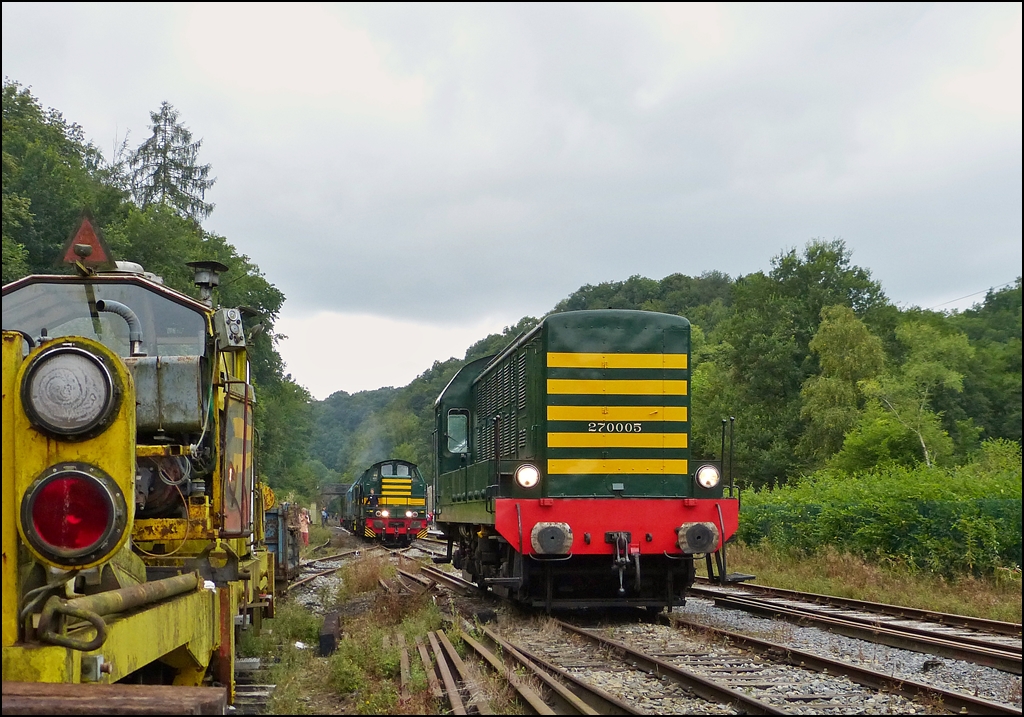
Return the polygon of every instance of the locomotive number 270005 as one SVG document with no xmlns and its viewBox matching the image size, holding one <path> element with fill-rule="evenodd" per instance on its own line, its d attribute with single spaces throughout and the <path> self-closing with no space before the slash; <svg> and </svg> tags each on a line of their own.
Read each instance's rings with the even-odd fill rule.
<svg viewBox="0 0 1024 717">
<path fill-rule="evenodd" d="M 588 427 L 588 432 L 642 432 L 642 423 L 638 422 L 633 423 L 613 422 L 589 422 Z"/>
</svg>

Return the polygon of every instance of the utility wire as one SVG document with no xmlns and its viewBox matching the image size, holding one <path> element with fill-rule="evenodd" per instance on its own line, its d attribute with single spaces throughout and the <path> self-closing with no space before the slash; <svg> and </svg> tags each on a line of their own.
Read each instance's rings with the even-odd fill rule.
<svg viewBox="0 0 1024 717">
<path fill-rule="evenodd" d="M 1010 285 L 1016 283 L 1016 279 L 998 286 L 978 291 L 971 294 L 941 303 L 928 308 L 925 310 L 930 310 L 974 296 L 990 291 L 994 291 Z"/>
</svg>

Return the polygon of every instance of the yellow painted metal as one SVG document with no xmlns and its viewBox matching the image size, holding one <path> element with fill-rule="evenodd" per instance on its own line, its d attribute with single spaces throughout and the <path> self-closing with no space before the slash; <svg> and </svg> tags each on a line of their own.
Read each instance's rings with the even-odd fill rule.
<svg viewBox="0 0 1024 717">
<path fill-rule="evenodd" d="M 15 381 L 22 362 L 23 337 L 15 332 L 4 331 L 2 335 L 2 490 L 2 548 L 3 554 L 2 577 L 2 643 L 5 648 L 15 643 L 18 636 L 18 606 L 19 602 L 18 571 L 17 496 L 15 485 L 15 432 L 14 407 Z"/>
<path fill-rule="evenodd" d="M 688 415 L 688 409 L 684 406 L 671 406 L 667 407 L 649 406 L 547 406 L 547 419 L 553 421 L 673 421 L 686 422 Z"/>
<path fill-rule="evenodd" d="M 684 369 L 688 368 L 688 354 L 648 354 L 626 353 L 570 353 L 548 352 L 547 357 L 547 366 L 554 368 L 591 368 Z"/>
<path fill-rule="evenodd" d="M 208 497 L 204 497 L 201 503 L 192 498 L 189 499 L 189 519 L 141 519 L 136 521 L 132 534 L 136 543 L 171 541 L 180 542 L 184 540 L 214 540 L 219 536 L 213 521 Z"/>
<path fill-rule="evenodd" d="M 548 436 L 548 446 L 560 448 L 566 447 L 651 448 L 688 448 L 688 433 L 613 433 L 609 432 L 565 433 L 550 432 Z"/>
<path fill-rule="evenodd" d="M 262 547 L 263 527 L 259 517 L 251 523 L 252 535 L 225 540 L 219 538 L 225 506 L 220 503 L 224 466 L 244 462 L 248 471 L 254 466 L 251 421 L 240 428 L 236 419 L 228 423 L 232 433 L 244 435 L 246 456 L 230 455 L 228 461 L 219 460 L 227 446 L 218 445 L 214 471 L 207 479 L 208 498 L 189 498 L 189 520 L 134 520 L 134 467 L 136 458 L 188 455 L 187 445 L 136 446 L 135 389 L 124 362 L 102 345 L 87 339 L 66 337 L 81 346 L 104 356 L 124 389 L 122 403 L 110 426 L 96 438 L 76 442 L 60 441 L 33 429 L 20 403 L 19 383 L 27 368 L 20 334 L 3 332 L 3 679 L 10 680 L 80 682 L 82 653 L 56 646 L 19 642 L 18 608 L 20 597 L 18 576 L 27 570 L 17 527 L 19 497 L 43 471 L 58 462 L 79 461 L 100 467 L 116 481 L 127 498 L 130 529 L 112 551 L 115 555 L 134 528 L 135 543 L 147 566 L 179 570 L 214 541 L 239 556 L 238 568 L 250 579 L 231 582 L 214 591 L 201 591 L 140 609 L 130 614 L 108 617 L 108 638 L 98 651 L 113 668 L 102 681 L 114 681 L 157 658 L 177 670 L 176 684 L 200 684 L 214 656 L 216 678 L 227 683 L 233 701 L 234 616 L 243 612 L 265 610 L 264 596 L 274 594 L 273 557 Z M 240 385 L 216 384 L 208 436 L 223 436 L 221 425 L 232 392 L 236 401 L 247 395 L 250 405 L 255 401 L 250 388 L 243 395 Z M 248 380 L 248 360 L 244 352 L 221 352 L 216 358 L 219 376 L 236 381 Z M 260 511 L 275 500 L 264 493 L 254 499 L 254 510 Z M 145 555 L 145 549 L 161 545 L 165 555 Z M 39 352 L 38 348 L 27 357 L 28 362 Z M 259 615 L 254 615 L 253 625 L 259 625 Z"/>
<path fill-rule="evenodd" d="M 160 457 L 180 455 L 188 455 L 189 451 L 188 446 L 174 445 L 138 445 L 136 448 L 136 455 L 138 458 L 153 457 Z"/>
<path fill-rule="evenodd" d="M 215 591 L 199 590 L 125 615 L 106 618 L 108 637 L 101 648 L 85 655 L 102 654 L 111 671 L 100 676 L 103 682 L 116 682 L 149 662 L 173 655 L 169 661 L 175 667 L 190 667 L 186 674 L 184 684 L 198 684 L 194 676 L 198 673 L 200 680 L 219 642 L 217 627 L 220 618 Z M 80 682 L 82 653 L 59 646 L 20 645 L 3 648 L 3 680 L 35 682 Z M 79 628 L 85 637 L 92 634 L 91 628 Z M 190 664 L 183 660 L 186 655 Z"/>
<path fill-rule="evenodd" d="M 547 394 L 594 395 L 687 395 L 687 380 L 671 380 L 649 379 L 636 380 L 618 379 L 596 379 L 592 380 L 576 379 L 547 379 Z"/>
<path fill-rule="evenodd" d="M 381 497 L 378 502 L 378 505 L 397 505 L 420 506 L 425 506 L 425 499 L 421 498 L 401 497 Z"/>
<path fill-rule="evenodd" d="M 548 459 L 548 475 L 567 474 L 688 474 L 688 461 L 684 459 Z"/>
<path fill-rule="evenodd" d="M 115 379 L 123 389 L 118 411 L 107 428 L 95 438 L 71 442 L 55 439 L 32 426 L 21 402 L 20 386 L 33 361 L 45 347 L 38 347 L 30 352 L 18 370 L 12 395 L 4 394 L 4 401 L 13 400 L 13 427 L 15 432 L 13 449 L 15 504 L 20 503 L 20 498 L 34 481 L 47 469 L 61 462 L 81 462 L 100 468 L 116 482 L 125 496 L 129 527 L 132 523 L 135 508 L 134 495 L 136 426 L 136 399 L 134 385 L 130 372 L 121 358 L 99 342 L 77 336 L 74 341 L 80 347 L 104 358 Z M 40 562 L 58 567 L 63 566 L 36 552 L 26 540 L 18 511 L 17 527 L 25 548 Z M 78 566 L 84 569 L 100 564 L 124 545 L 131 532 L 127 530 L 106 555 L 86 565 Z"/>
</svg>

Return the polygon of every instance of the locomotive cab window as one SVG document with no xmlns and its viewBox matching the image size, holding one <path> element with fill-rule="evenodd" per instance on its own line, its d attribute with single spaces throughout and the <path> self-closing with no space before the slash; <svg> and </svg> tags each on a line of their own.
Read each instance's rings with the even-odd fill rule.
<svg viewBox="0 0 1024 717">
<path fill-rule="evenodd" d="M 410 477 L 410 466 L 403 464 L 383 464 L 380 469 L 380 475 L 383 477 Z"/>
<path fill-rule="evenodd" d="M 468 411 L 461 409 L 453 409 L 448 411 L 447 422 L 447 448 L 449 453 L 458 454 L 468 453 L 468 421 L 469 423 Z"/>
<path fill-rule="evenodd" d="M 3 325 L 5 329 L 20 330 L 35 338 L 45 333 L 50 338 L 78 335 L 97 340 L 124 357 L 129 355 L 129 329 L 124 317 L 96 310 L 98 300 L 114 301 L 126 305 L 136 314 L 142 328 L 144 352 L 150 356 L 202 356 L 205 352 L 206 319 L 200 312 L 176 302 L 154 290 L 128 282 L 98 282 L 94 283 L 62 281 L 31 283 L 5 294 L 3 301 Z"/>
</svg>

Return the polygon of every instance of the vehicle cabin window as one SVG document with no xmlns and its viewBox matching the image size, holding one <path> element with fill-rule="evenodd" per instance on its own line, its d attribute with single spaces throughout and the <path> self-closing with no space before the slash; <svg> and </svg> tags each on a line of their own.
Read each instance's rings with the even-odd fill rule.
<svg viewBox="0 0 1024 717">
<path fill-rule="evenodd" d="M 29 284 L 3 296 L 2 320 L 4 329 L 23 331 L 33 338 L 39 337 L 44 329 L 48 337 L 81 336 L 97 340 L 122 356 L 129 356 L 129 331 L 126 321 L 120 316 L 95 310 L 96 301 L 101 299 L 119 301 L 134 310 L 142 325 L 145 353 L 150 356 L 202 356 L 205 352 L 206 321 L 202 313 L 178 303 L 156 291 L 131 283 L 42 282 Z"/>
<path fill-rule="evenodd" d="M 453 409 L 448 412 L 447 437 L 447 444 L 448 452 L 455 454 L 468 453 L 468 414 L 465 410 L 459 409 Z"/>
<path fill-rule="evenodd" d="M 392 464 L 391 463 L 382 465 L 380 469 L 382 477 L 408 477 L 411 475 L 409 466 L 404 464 Z"/>
</svg>

